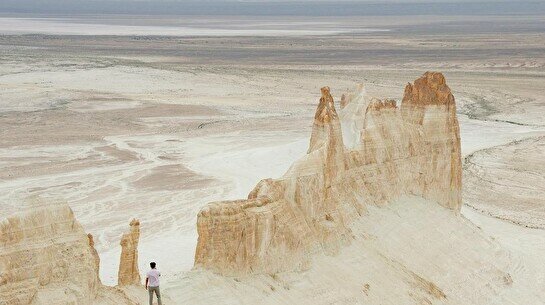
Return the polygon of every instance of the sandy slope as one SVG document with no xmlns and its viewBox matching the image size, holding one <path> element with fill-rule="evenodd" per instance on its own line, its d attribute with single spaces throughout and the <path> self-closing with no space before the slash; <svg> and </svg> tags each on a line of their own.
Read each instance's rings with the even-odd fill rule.
<svg viewBox="0 0 545 305">
<path fill-rule="evenodd" d="M 542 229 L 533 229 L 524 227 L 479 213 L 469 207 L 465 207 L 462 212 L 467 218 L 480 228 L 488 236 L 489 236 L 500 244 L 502 248 L 508 251 L 515 265 L 515 273 L 527 279 L 535 281 L 534 290 L 528 292 L 535 296 L 541 296 L 541 302 L 543 302 L 545 291 L 545 266 L 542 262 L 545 255 L 545 236 Z"/>
<path fill-rule="evenodd" d="M 545 229 L 545 178 L 543 174 L 545 170 L 543 159 L 545 152 L 545 137 L 533 137 L 481 150 L 467 157 L 465 167 L 465 187 L 464 191 L 466 204 L 473 208 L 498 218 L 507 220 L 520 225 L 533 228 Z"/>
<path fill-rule="evenodd" d="M 499 244 L 462 216 L 458 217 L 432 203 L 416 198 L 404 198 L 383 208 L 370 208 L 369 213 L 354 223 L 352 245 L 345 248 L 336 256 L 317 255 L 310 269 L 300 273 L 283 273 L 237 278 L 222 277 L 203 270 L 196 270 L 169 284 L 166 292 L 180 304 L 212 304 L 220 300 L 226 304 L 425 304 L 539 304 L 545 300 L 545 294 L 541 286 L 544 277 L 531 270 L 521 267 L 524 262 L 506 251 Z"/>
</svg>

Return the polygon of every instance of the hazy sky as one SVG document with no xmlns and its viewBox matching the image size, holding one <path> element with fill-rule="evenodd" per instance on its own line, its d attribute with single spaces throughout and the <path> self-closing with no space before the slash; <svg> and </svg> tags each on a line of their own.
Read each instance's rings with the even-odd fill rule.
<svg viewBox="0 0 545 305">
<path fill-rule="evenodd" d="M 418 15 L 423 14 L 450 15 L 541 14 L 545 14 L 545 0 L 515 0 L 509 1 L 499 0 L 371 0 L 334 1 L 330 0 L 300 0 L 294 1 L 276 0 L 131 0 L 0 0 L 0 13 L 24 13 L 71 14 L 145 14 L 155 15 L 160 14 L 183 15 L 291 15 L 324 16 L 373 15 Z"/>
</svg>

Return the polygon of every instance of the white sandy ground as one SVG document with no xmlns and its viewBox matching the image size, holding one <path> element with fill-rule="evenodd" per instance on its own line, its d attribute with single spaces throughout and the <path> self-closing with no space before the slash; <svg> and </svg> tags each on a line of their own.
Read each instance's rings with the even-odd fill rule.
<svg viewBox="0 0 545 305">
<path fill-rule="evenodd" d="M 465 115 L 459 115 L 458 116 L 460 124 L 461 141 L 462 151 L 462 158 L 476 151 L 490 147 L 509 143 L 515 140 L 521 139 L 534 136 L 545 134 L 545 128 L 541 127 L 526 126 L 492 121 L 485 121 L 470 119 Z"/>
<path fill-rule="evenodd" d="M 62 61 L 53 69 L 47 61 L 25 66 L 18 62 L 2 64 L 0 76 L 1 99 L 0 108 L 1 112 L 18 111 L 8 115 L 22 116 L 26 121 L 15 119 L 2 127 L 28 124 L 32 129 L 19 134 L 21 141 L 6 142 L 14 146 L 0 148 L 0 176 L 0 187 L 1 217 L 22 208 L 17 198 L 39 194 L 68 201 L 86 230 L 94 235 L 101 258 L 101 278 L 105 284 L 116 285 L 120 249 L 118 245 L 121 232 L 127 230 L 131 216 L 141 219 L 140 270 L 144 273 L 150 260 L 157 261 L 165 274 L 164 283 L 174 285 L 180 276 L 192 268 L 196 237 L 196 214 L 208 202 L 225 199 L 244 198 L 260 179 L 280 176 L 294 160 L 305 153 L 320 84 L 330 85 L 338 101 L 341 93 L 362 80 L 376 81 L 368 88 L 371 96 L 400 98 L 403 83 L 417 76 L 422 71 L 339 71 L 332 68 L 306 67 L 299 70 L 258 70 L 246 69 L 188 67 L 178 71 L 126 65 L 113 65 L 105 58 L 96 62 Z M 543 133 L 543 128 L 492 121 L 472 120 L 460 114 L 463 154 Z M 513 84 L 510 80 L 493 78 L 487 83 L 482 83 L 464 74 L 453 72 L 448 78 L 460 106 L 478 103 L 480 98 L 490 96 L 494 105 L 502 106 L 505 99 L 497 87 L 505 84 L 504 92 L 518 87 L 526 90 L 531 87 L 539 88 L 538 80 L 522 78 Z M 148 116 L 125 117 L 136 111 L 149 112 L 144 106 L 159 105 L 211 105 L 205 112 L 192 113 L 190 108 L 175 115 L 165 111 Z M 99 117 L 108 117 L 105 135 L 97 131 L 96 139 L 80 139 L 81 134 L 94 134 L 94 130 L 76 133 L 77 141 L 67 141 L 64 133 L 73 128 L 105 127 Z M 45 142 L 28 146 L 29 137 L 50 125 L 50 120 L 61 119 L 76 123 L 51 129 Z M 501 109 L 502 119 L 524 118 L 527 114 L 516 108 Z M 539 123 L 540 112 L 529 108 L 530 117 Z M 277 124 L 290 124 L 279 131 Z M 9 178 L 10 171 L 21 177 Z M 289 115 L 289 121 L 276 120 Z M 199 130 L 200 124 L 209 124 Z"/>
<path fill-rule="evenodd" d="M 62 35 L 120 35 L 143 36 L 219 36 L 223 37 L 236 36 L 298 36 L 331 35 L 345 33 L 354 33 L 387 31 L 387 29 L 369 28 L 347 28 L 333 22 L 309 22 L 287 21 L 283 24 L 269 24 L 258 21 L 252 22 L 242 28 L 228 29 L 223 25 L 193 26 L 182 25 L 174 26 L 153 26 L 99 23 L 87 23 L 83 20 L 76 18 L 20 18 L 0 17 L 0 34 L 39 34 Z"/>
<path fill-rule="evenodd" d="M 542 260 L 545 256 L 545 234 L 542 229 L 533 229 L 524 227 L 502 220 L 479 213 L 468 207 L 462 207 L 462 214 L 472 222 L 481 228 L 485 234 L 489 236 L 501 245 L 502 248 L 508 250 L 516 263 L 516 271 L 524 275 L 529 279 L 534 279 L 536 282 L 536 290 L 532 293 L 541 293 L 542 302 L 545 302 L 545 265 Z"/>
<path fill-rule="evenodd" d="M 166 285 L 165 292 L 179 304 L 213 304 L 221 299 L 221 304 L 380 304 L 386 305 L 419 304 L 541 304 L 545 298 L 543 268 L 534 268 L 527 264 L 539 263 L 538 256 L 544 254 L 542 235 L 529 233 L 522 241 L 517 241 L 512 237 L 525 232 L 480 216 L 474 220 L 484 226 L 480 229 L 462 216 L 456 217 L 449 211 L 433 203 L 417 198 L 405 197 L 382 208 L 370 207 L 368 214 L 356 221 L 352 227 L 354 238 L 351 244 L 333 256 L 320 254 L 314 257 L 311 268 L 302 272 L 290 272 L 237 278 L 222 277 L 203 270 L 196 270 Z M 495 234 L 504 234 L 505 240 L 494 241 Z M 525 251 L 536 251 L 530 256 L 525 256 Z M 513 243 L 508 248 L 504 247 L 504 242 Z"/>
<path fill-rule="evenodd" d="M 116 211 L 130 209 L 132 214 L 141 219 L 143 235 L 140 245 L 140 267 L 142 274 L 146 270 L 148 261 L 156 261 L 165 272 L 164 280 L 167 285 L 175 284 L 180 275 L 192 269 L 194 251 L 196 243 L 196 217 L 198 210 L 208 202 L 227 199 L 244 198 L 260 179 L 281 176 L 294 161 L 305 153 L 308 146 L 308 134 L 304 132 L 280 132 L 246 131 L 184 139 L 171 135 L 110 136 L 105 138 L 106 142 L 89 146 L 88 142 L 81 146 L 69 145 L 46 147 L 0 149 L 0 156 L 5 160 L 23 160 L 42 159 L 66 161 L 66 157 L 85 160 L 91 155 L 97 154 L 93 146 L 107 147 L 112 146 L 135 159 L 129 162 L 113 161 L 99 166 L 66 172 L 53 173 L 22 179 L 7 180 L 0 183 L 0 198 L 12 198 L 23 192 L 31 185 L 49 188 L 49 192 L 56 189 L 57 196 L 71 203 L 79 219 L 95 236 L 101 258 L 101 278 L 106 285 L 116 285 L 120 251 L 118 233 L 127 229 L 129 221 L 119 221 L 125 217 Z M 505 123 L 473 120 L 461 115 L 462 151 L 466 155 L 483 148 L 503 144 L 539 133 L 539 128 Z M 143 192 L 135 192 L 131 184 L 158 167 L 181 163 L 190 170 L 215 180 L 209 184 L 187 185 L 173 193 L 153 189 Z M 105 154 L 96 158 L 101 161 L 111 159 L 111 155 Z M 187 180 L 186 176 L 174 177 L 179 184 L 179 179 Z M 111 223 L 120 223 L 115 228 Z M 154 199 L 150 201 L 150 193 Z"/>
<path fill-rule="evenodd" d="M 545 154 L 545 137 L 534 137 L 512 142 L 506 145 L 502 145 L 478 151 L 465 158 L 463 191 L 465 204 L 481 213 L 499 218 L 526 227 L 540 229 L 545 229 L 545 170 L 545 164 L 542 159 Z"/>
</svg>

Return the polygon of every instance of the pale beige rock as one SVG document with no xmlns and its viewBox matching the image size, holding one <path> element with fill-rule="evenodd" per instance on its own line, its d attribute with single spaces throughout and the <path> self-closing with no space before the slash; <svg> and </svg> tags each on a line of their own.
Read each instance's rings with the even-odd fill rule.
<svg viewBox="0 0 545 305">
<path fill-rule="evenodd" d="M 89 244 L 89 240 L 82 228 L 75 220 L 72 212 L 68 206 L 58 206 L 49 208 L 37 208 L 32 212 L 7 218 L 0 225 L 0 262 L 3 283 L 0 287 L 1 300 L 8 304 L 66 304 L 70 303 L 89 304 L 98 293 L 100 282 L 97 276 L 98 268 L 93 250 Z"/>
<path fill-rule="evenodd" d="M 461 205 L 461 163 L 459 130 L 454 99 L 442 74 L 429 72 L 411 84 L 407 85 L 401 108 L 392 100 L 359 101 L 357 107 L 350 107 L 355 98 L 345 97 L 343 112 L 337 114 L 328 86 L 321 89 L 322 95 L 316 113 L 308 153 L 292 165 L 281 179 L 266 179 L 258 183 L 247 199 L 212 203 L 199 212 L 197 224 L 199 236 L 194 264 L 222 274 L 275 273 L 280 271 L 303 269 L 309 266 L 310 254 L 320 252 L 334 254 L 351 241 L 350 223 L 365 212 L 367 204 L 381 205 L 408 194 L 421 196 L 449 209 L 458 215 Z M 360 140 L 347 148 L 343 142 L 343 132 L 360 133 L 349 138 Z M 353 96 L 362 96 L 360 88 Z M 361 126 L 361 130 L 354 130 L 354 126 Z"/>
<path fill-rule="evenodd" d="M 0 305 L 16 305 L 31 304 L 36 305 L 91 304 L 95 305 L 110 304 L 139 304 L 127 297 L 123 291 L 102 285 L 98 277 L 99 263 L 99 257 L 94 247 L 94 241 L 92 235 L 86 235 L 82 227 L 76 220 L 71 209 L 66 205 L 56 205 L 47 207 L 35 207 L 29 212 L 23 212 L 0 221 Z"/>
<path fill-rule="evenodd" d="M 130 231 L 122 236 L 120 243 L 122 248 L 121 252 L 119 269 L 118 274 L 118 283 L 120 286 L 133 285 L 137 285 L 141 284 L 141 280 L 138 267 L 138 247 L 140 232 L 140 223 L 137 219 L 133 219 L 130 223 Z"/>
<path fill-rule="evenodd" d="M 345 95 L 344 93 L 344 107 L 343 104 L 343 100 L 341 100 L 341 109 L 339 115 L 341 122 L 343 141 L 346 147 L 353 150 L 361 141 L 361 132 L 363 129 L 364 120 L 361 119 L 364 117 L 371 99 L 367 95 L 364 85 L 360 83 L 357 86 L 355 92 Z"/>
<path fill-rule="evenodd" d="M 96 268 L 96 274 L 97 278 L 99 278 L 99 274 L 100 258 L 98 253 L 96 249 L 95 248 L 94 238 L 92 234 L 87 234 L 87 235 L 89 243 L 89 247 L 91 248 L 92 255 L 94 259 Z"/>
</svg>

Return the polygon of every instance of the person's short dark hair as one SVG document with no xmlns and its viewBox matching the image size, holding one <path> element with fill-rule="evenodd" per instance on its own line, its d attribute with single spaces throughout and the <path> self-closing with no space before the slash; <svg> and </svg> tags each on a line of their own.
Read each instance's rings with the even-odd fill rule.
<svg viewBox="0 0 545 305">
<path fill-rule="evenodd" d="M 150 266 L 153 270 L 156 266 L 156 263 L 155 262 L 151 262 L 150 265 Z"/>
</svg>

